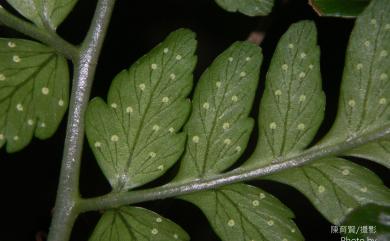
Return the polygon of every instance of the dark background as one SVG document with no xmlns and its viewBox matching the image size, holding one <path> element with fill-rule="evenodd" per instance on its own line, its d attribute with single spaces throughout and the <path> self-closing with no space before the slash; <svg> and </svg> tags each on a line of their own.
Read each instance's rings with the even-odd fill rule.
<svg viewBox="0 0 390 241">
<path fill-rule="evenodd" d="M 278 1 L 271 16 L 251 18 L 237 13 L 229 13 L 218 7 L 213 0 L 167 0 L 163 1 L 147 0 L 140 1 L 118 0 L 97 71 L 92 96 L 106 96 L 108 88 L 115 74 L 128 67 L 137 59 L 163 40 L 168 33 L 180 27 L 190 28 L 197 33 L 198 43 L 198 61 L 194 79 L 198 79 L 200 75 L 215 57 L 235 41 L 246 39 L 251 31 L 263 31 L 267 34 L 261 45 L 265 56 L 258 95 L 256 100 L 257 106 L 261 95 L 266 71 L 278 40 L 291 23 L 304 19 L 314 20 L 318 29 L 321 52 L 323 87 L 327 95 L 327 115 L 316 139 L 317 141 L 329 128 L 334 118 L 337 105 L 338 92 L 344 59 L 345 48 L 354 22 L 353 19 L 319 18 L 307 4 L 307 0 Z M 54 205 L 65 133 L 66 117 L 54 137 L 46 141 L 35 140 L 21 152 L 13 154 L 6 154 L 3 148 L 0 152 L 0 167 L 1 213 L 2 223 L 0 231 L 0 241 L 39 240 L 36 236 L 45 238 L 50 222 L 52 209 Z M 341 240 L 338 236 L 330 233 L 331 224 L 324 219 L 304 196 L 288 186 L 262 181 L 251 182 L 272 193 L 293 210 L 296 215 L 295 221 L 308 241 L 320 241 Z M 194 241 L 204 241 L 219 240 L 210 227 L 202 213 L 195 207 L 185 202 L 173 199 L 139 204 L 157 212 L 181 225 L 190 235 Z M 58 30 L 63 37 L 76 44 L 82 40 L 87 29 L 94 10 L 95 0 L 80 0 L 73 12 Z M 99 169 L 89 147 L 85 144 L 81 174 L 81 192 L 85 198 L 104 194 L 110 191 L 109 186 Z M 71 240 L 87 240 L 100 215 L 97 211 L 80 215 L 75 225 Z M 384 167 L 362 160 L 353 160 L 372 169 L 388 184 L 388 172 Z M 174 167 L 162 178 L 147 186 L 155 186 L 167 181 L 174 176 L 177 167 Z M 253 134 L 251 143 L 242 160 L 253 151 L 257 130 Z M 0 28 L 1 36 L 21 36 L 11 30 Z M 257 116 L 256 107 L 252 116 Z"/>
</svg>

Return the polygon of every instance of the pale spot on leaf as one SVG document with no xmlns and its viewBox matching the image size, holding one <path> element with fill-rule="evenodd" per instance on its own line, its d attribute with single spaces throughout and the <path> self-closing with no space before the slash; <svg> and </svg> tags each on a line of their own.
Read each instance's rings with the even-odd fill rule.
<svg viewBox="0 0 390 241">
<path fill-rule="evenodd" d="M 159 131 L 160 129 L 161 128 L 157 125 L 155 125 L 151 128 L 155 131 Z"/>
<path fill-rule="evenodd" d="M 245 57 L 247 58 L 244 60 L 249 61 L 251 60 L 251 57 Z"/>
<path fill-rule="evenodd" d="M 300 53 L 300 58 L 303 59 L 307 57 L 305 56 L 307 56 L 305 52 L 301 52 L 303 53 Z"/>
<path fill-rule="evenodd" d="M 156 222 L 161 223 L 162 221 L 162 220 L 159 216 L 157 219 L 156 217 Z"/>
<path fill-rule="evenodd" d="M 199 136 L 193 136 L 192 141 L 195 143 L 199 143 L 199 138 L 200 140 Z"/>
<path fill-rule="evenodd" d="M 246 76 L 246 72 L 241 72 L 240 75 L 240 77 L 245 77 Z"/>
<path fill-rule="evenodd" d="M 31 119 L 28 119 L 27 124 L 30 126 L 32 126 L 34 123 L 35 122 Z"/>
<path fill-rule="evenodd" d="M 386 80 L 388 77 L 389 76 L 385 73 L 382 73 L 380 76 L 381 81 L 382 80 Z"/>
<path fill-rule="evenodd" d="M 318 185 L 318 192 L 321 193 L 325 192 L 325 190 L 326 190 L 324 186 L 320 185 L 319 187 Z"/>
<path fill-rule="evenodd" d="M 371 19 L 370 23 L 374 25 L 376 25 L 377 22 L 376 19 Z"/>
<path fill-rule="evenodd" d="M 43 121 L 40 125 L 41 128 L 45 128 L 46 126 L 46 125 Z"/>
<path fill-rule="evenodd" d="M 355 107 L 356 103 L 355 100 L 352 99 L 348 101 L 348 105 L 351 107 Z"/>
<path fill-rule="evenodd" d="M 288 65 L 287 64 L 283 64 L 282 67 L 282 69 L 286 71 L 287 69 L 288 71 Z"/>
<path fill-rule="evenodd" d="M 224 144 L 229 145 L 231 144 L 231 139 L 228 139 L 228 138 L 224 140 Z"/>
<path fill-rule="evenodd" d="M 95 142 L 94 145 L 96 148 L 100 148 L 102 146 L 101 142 Z"/>
<path fill-rule="evenodd" d="M 178 239 L 180 237 L 176 234 L 175 234 L 172 236 L 176 239 Z"/>
<path fill-rule="evenodd" d="M 273 226 L 274 225 L 274 221 L 273 220 L 269 220 L 268 222 L 267 220 L 267 223 L 269 226 Z"/>
<path fill-rule="evenodd" d="M 133 112 L 133 108 L 130 106 L 129 105 L 126 109 L 127 114 L 128 113 L 132 113 Z"/>
<path fill-rule="evenodd" d="M 169 97 L 163 97 L 162 100 L 163 103 L 168 103 L 169 101 Z"/>
<path fill-rule="evenodd" d="M 380 53 L 380 57 L 386 57 L 388 54 L 389 53 L 385 50 L 382 50 Z"/>
<path fill-rule="evenodd" d="M 303 78 L 307 75 L 303 72 L 300 72 L 299 77 L 299 78 Z"/>
<path fill-rule="evenodd" d="M 158 66 L 156 65 L 158 64 L 153 63 L 152 65 L 151 63 L 151 68 L 152 70 L 156 70 Z"/>
<path fill-rule="evenodd" d="M 181 60 L 182 58 L 182 56 L 181 55 L 177 55 L 176 58 L 176 60 Z"/>
<path fill-rule="evenodd" d="M 219 88 L 221 87 L 221 82 L 219 81 L 216 82 L 216 87 Z"/>
<path fill-rule="evenodd" d="M 235 221 L 232 219 L 230 219 L 227 224 L 228 224 L 229 227 L 233 227 L 235 225 Z"/>
<path fill-rule="evenodd" d="M 150 152 L 149 155 L 151 158 L 155 158 L 156 157 L 156 153 L 154 152 Z"/>
<path fill-rule="evenodd" d="M 290 43 L 288 46 L 289 49 L 293 49 L 294 48 L 294 44 Z"/>
<path fill-rule="evenodd" d="M 306 96 L 304 95 L 300 95 L 299 98 L 299 102 L 304 102 L 306 100 Z"/>
<path fill-rule="evenodd" d="M 151 232 L 153 235 L 157 235 L 159 231 L 157 230 L 159 229 L 153 228 L 151 231 Z"/>
<path fill-rule="evenodd" d="M 360 63 L 356 65 L 356 69 L 359 70 L 361 70 L 363 68 L 363 64 L 361 63 Z"/>
<path fill-rule="evenodd" d="M 21 112 L 22 111 L 25 109 L 23 108 L 22 104 L 18 103 L 16 106 L 16 109 Z"/>
<path fill-rule="evenodd" d="M 275 95 L 277 96 L 281 96 L 282 95 L 282 91 L 278 89 L 278 90 L 275 91 Z"/>
<path fill-rule="evenodd" d="M 204 110 L 205 109 L 209 109 L 209 103 L 207 102 L 206 101 L 203 105 Z"/>
<path fill-rule="evenodd" d="M 266 197 L 264 193 L 260 193 L 259 195 L 260 199 L 264 199 Z"/>
<path fill-rule="evenodd" d="M 363 187 L 359 189 L 361 190 L 360 191 L 364 193 L 366 193 L 368 191 L 367 187 Z"/>
<path fill-rule="evenodd" d="M 230 62 L 234 61 L 233 60 L 233 57 L 229 57 L 228 60 Z"/>
<path fill-rule="evenodd" d="M 19 139 L 19 137 L 18 136 L 14 136 L 13 139 L 14 141 L 18 141 Z"/>
<path fill-rule="evenodd" d="M 225 129 L 225 130 L 230 128 L 230 124 L 227 122 L 223 123 L 223 127 L 222 125 L 223 129 Z"/>
<path fill-rule="evenodd" d="M 231 96 L 233 97 L 231 98 L 233 102 L 237 102 L 238 101 L 238 97 L 234 95 L 235 96 Z"/>
<path fill-rule="evenodd" d="M 22 60 L 21 59 L 18 55 L 14 55 L 12 59 L 14 61 L 12 62 L 18 63 Z"/>
<path fill-rule="evenodd" d="M 117 104 L 116 103 L 112 103 L 111 106 L 114 110 L 115 109 L 117 108 Z"/>
<path fill-rule="evenodd" d="M 385 105 L 387 103 L 387 99 L 385 98 L 380 98 L 379 101 L 380 106 L 381 105 Z"/>
<path fill-rule="evenodd" d="M 1 133 L 0 136 L 0 140 L 4 140 L 4 134 Z"/>
<path fill-rule="evenodd" d="M 174 133 L 175 129 L 172 127 L 170 127 L 169 130 L 170 133 Z"/>
<path fill-rule="evenodd" d="M 58 102 L 59 107 L 60 106 L 64 106 L 64 102 L 61 98 Z"/>
<path fill-rule="evenodd" d="M 116 135 L 112 135 L 110 139 L 111 139 L 112 142 L 116 142 L 119 141 L 119 137 Z"/>
<path fill-rule="evenodd" d="M 6 80 L 6 78 L 4 74 L 0 74 L 0 81 L 2 81 Z"/>
<path fill-rule="evenodd" d="M 344 169 L 342 172 L 342 174 L 346 176 L 350 174 L 350 171 L 348 169 Z"/>
<path fill-rule="evenodd" d="M 271 130 L 272 129 L 273 130 L 277 128 L 277 124 L 275 122 L 271 122 L 269 126 Z"/>
<path fill-rule="evenodd" d="M 176 77 L 177 76 L 173 73 L 170 74 L 170 79 L 174 80 Z"/>
<path fill-rule="evenodd" d="M 297 127 L 299 131 L 300 129 L 301 131 L 305 129 L 305 124 L 301 123 L 300 124 L 299 123 Z"/>
<path fill-rule="evenodd" d="M 252 203 L 252 205 L 257 207 L 258 205 L 259 207 L 259 203 L 260 204 L 258 200 L 253 200 Z"/>
<path fill-rule="evenodd" d="M 146 85 L 142 83 L 142 84 L 139 85 L 139 88 L 142 90 L 140 91 L 144 91 L 146 87 Z"/>
<path fill-rule="evenodd" d="M 164 169 L 164 165 L 159 165 L 157 168 L 158 170 L 163 171 Z"/>
<path fill-rule="evenodd" d="M 165 54 L 169 52 L 169 49 L 168 48 L 164 48 L 163 52 L 165 53 Z"/>
<path fill-rule="evenodd" d="M 48 95 L 50 91 L 49 88 L 45 87 L 44 86 L 41 90 L 43 95 Z"/>
<path fill-rule="evenodd" d="M 243 149 L 239 146 L 238 146 L 235 148 L 236 152 L 239 152 Z"/>
<path fill-rule="evenodd" d="M 8 47 L 13 48 L 17 47 L 16 46 L 16 44 L 14 42 L 10 41 L 8 43 Z"/>
</svg>

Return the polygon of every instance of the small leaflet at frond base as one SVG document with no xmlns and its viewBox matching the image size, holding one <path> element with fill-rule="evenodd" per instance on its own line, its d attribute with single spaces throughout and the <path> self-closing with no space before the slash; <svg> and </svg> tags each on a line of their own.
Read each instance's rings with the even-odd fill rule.
<svg viewBox="0 0 390 241">
<path fill-rule="evenodd" d="M 149 210 L 137 207 L 122 207 L 118 209 L 106 211 L 101 218 L 89 240 L 90 241 L 137 241 L 149 241 L 153 240 L 160 241 L 189 241 L 190 239 L 188 235 L 181 227 L 169 220 Z"/>
<path fill-rule="evenodd" d="M 8 3 L 13 7 L 22 15 L 40 27 L 44 27 L 48 26 L 54 30 L 60 25 L 72 10 L 77 2 L 77 0 L 22 0 L 7 0 Z"/>
<path fill-rule="evenodd" d="M 298 241 L 304 239 L 292 219 L 294 217 L 293 213 L 276 198 L 260 189 L 246 184 L 235 184 L 220 188 L 216 190 L 207 191 L 181 197 L 181 198 L 194 204 L 200 208 L 206 216 L 215 231 L 223 241 L 245 241 L 249 240 L 274 241 Z"/>
<path fill-rule="evenodd" d="M 103 172 L 115 190 L 127 190 L 142 185 L 155 179 L 163 174 L 176 162 L 183 152 L 185 143 L 185 133 L 178 133 L 187 119 L 190 111 L 190 103 L 185 100 L 192 88 L 192 74 L 196 61 L 194 54 L 196 46 L 195 34 L 188 30 L 180 29 L 169 35 L 166 40 L 140 59 L 127 71 L 123 71 L 117 75 L 112 84 L 109 91 L 107 104 L 99 98 L 92 100 L 88 108 L 86 118 L 86 133 L 91 147 Z"/>
<path fill-rule="evenodd" d="M 285 158 L 295 154 L 303 150 L 311 142 L 319 127 L 323 119 L 325 103 L 325 97 L 321 87 L 320 66 L 319 49 L 317 45 L 316 31 L 314 23 L 307 21 L 303 21 L 292 25 L 279 42 L 271 63 L 267 76 L 265 90 L 261 102 L 259 113 L 259 139 L 255 152 L 246 165 L 262 166 L 280 158 Z"/>
<path fill-rule="evenodd" d="M 259 77 L 259 71 L 262 57 L 260 48 L 248 42 L 237 42 L 220 55 L 203 74 L 195 90 L 191 117 L 185 127 L 187 135 L 187 145 L 186 150 L 181 162 L 181 166 L 176 180 L 190 179 L 202 177 L 215 174 L 223 171 L 234 163 L 241 155 L 245 149 L 251 132 L 253 127 L 253 120 L 247 116 L 250 112 L 256 89 Z"/>
<path fill-rule="evenodd" d="M 58 127 L 68 106 L 69 78 L 68 66 L 64 57 L 57 55 L 53 49 L 32 41 L 16 39 L 0 39 L 0 148 L 6 143 L 7 152 L 14 152 L 22 149 L 31 141 L 33 134 L 40 139 L 46 139 L 52 136 Z"/>
<path fill-rule="evenodd" d="M 346 56 L 346 60 L 340 94 L 340 98 L 337 116 L 334 124 L 330 131 L 321 143 L 323 145 L 330 145 L 347 140 L 364 134 L 382 127 L 390 122 L 390 3 L 386 0 L 373 0 L 363 13 L 357 18 L 356 23 L 351 36 Z M 388 141 L 380 141 L 375 144 L 370 144 L 365 147 L 360 147 L 355 151 L 353 150 L 348 153 L 357 156 L 366 156 L 370 159 L 389 166 L 390 154 L 388 147 Z M 381 154 L 373 154 L 375 150 L 379 150 Z M 375 149 L 369 149 L 374 146 L 376 146 Z"/>
<path fill-rule="evenodd" d="M 367 169 L 351 162 L 340 158 L 329 158 L 308 165 L 303 167 L 288 170 L 266 177 L 268 179 L 291 185 L 304 194 L 327 219 L 334 224 L 340 224 L 344 217 L 356 207 L 369 203 L 375 203 L 381 205 L 388 205 L 390 202 L 390 194 L 389 189 L 384 186 L 382 182 L 374 173 Z"/>
<path fill-rule="evenodd" d="M 244 14 L 248 16 L 263 16 L 267 15 L 271 12 L 274 2 L 274 0 L 215 0 L 218 5 L 224 9 L 230 12 L 239 12 Z"/>
</svg>

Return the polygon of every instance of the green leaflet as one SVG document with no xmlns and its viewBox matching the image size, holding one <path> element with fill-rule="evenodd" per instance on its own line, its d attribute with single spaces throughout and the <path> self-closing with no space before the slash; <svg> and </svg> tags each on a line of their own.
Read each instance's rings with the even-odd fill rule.
<svg viewBox="0 0 390 241">
<path fill-rule="evenodd" d="M 77 1 L 78 0 L 7 0 L 8 3 L 16 9 L 19 13 L 39 26 L 42 27 L 48 26 L 53 29 L 57 28 L 67 16 L 73 8 Z"/>
<path fill-rule="evenodd" d="M 188 117 L 190 109 L 190 103 L 185 100 L 192 87 L 192 73 L 196 60 L 194 53 L 196 45 L 195 35 L 191 31 L 182 29 L 169 35 L 166 40 L 140 59 L 127 71 L 123 71 L 116 76 L 110 88 L 108 96 L 108 106 L 104 103 L 102 99 L 96 98 L 91 101 L 87 110 L 86 119 L 86 131 L 89 142 L 101 168 L 113 188 L 117 190 L 127 190 L 144 184 L 151 181 L 160 176 L 177 161 L 183 151 L 185 143 L 185 135 L 178 132 Z"/>
<path fill-rule="evenodd" d="M 7 152 L 14 152 L 24 148 L 31 141 L 33 134 L 40 139 L 46 139 L 53 135 L 63 117 L 68 105 L 69 85 L 69 76 L 67 62 L 63 57 L 56 54 L 54 50 L 38 43 L 26 40 L 14 39 L 0 39 L 0 148 L 7 142 Z"/>
<path fill-rule="evenodd" d="M 390 139 L 381 140 L 374 143 L 367 144 L 356 149 L 354 149 L 346 153 L 346 155 L 349 155 L 362 158 L 368 159 L 376 162 L 388 168 L 390 168 L 390 160 L 389 162 L 390 154 Z"/>
<path fill-rule="evenodd" d="M 181 163 L 177 179 L 191 179 L 215 174 L 223 171 L 234 163 L 242 153 L 246 146 L 253 127 L 253 120 L 247 116 L 250 112 L 256 89 L 259 77 L 259 69 L 262 59 L 260 48 L 248 42 L 237 42 L 219 56 L 203 74 L 195 91 L 191 116 L 185 128 L 188 136 L 186 151 Z"/>
<path fill-rule="evenodd" d="M 322 142 L 325 145 L 344 141 L 346 139 L 361 135 L 378 128 L 390 122 L 390 83 L 389 79 L 390 75 L 390 5 L 387 0 L 374 0 L 356 20 L 356 24 L 352 33 L 347 52 L 346 61 L 341 89 L 338 114 L 332 129 Z M 370 150 L 366 147 L 361 147 L 354 151 L 349 152 L 358 156 L 366 156 L 373 157 L 378 156 L 371 153 L 375 150 Z M 383 164 L 384 160 L 389 166 L 390 154 L 388 148 L 384 148 L 379 155 L 380 159 L 372 159 Z M 385 155 L 386 157 L 380 158 Z"/>
<path fill-rule="evenodd" d="M 181 198 L 190 202 L 196 205 L 204 212 L 215 231 L 219 235 L 223 241 L 246 241 L 250 240 L 263 241 L 291 241 L 304 240 L 295 224 L 291 219 L 294 217 L 293 213 L 278 200 L 274 197 L 258 188 L 244 184 L 235 184 L 220 188 L 216 190 L 202 192 L 182 197 Z"/>
<path fill-rule="evenodd" d="M 267 165 L 273 160 L 283 157 L 287 157 L 300 152 L 310 143 L 320 125 L 324 115 L 325 97 L 321 87 L 321 83 L 319 59 L 319 49 L 316 42 L 316 31 L 314 23 L 305 21 L 295 24 L 293 24 L 280 40 L 270 66 L 267 76 L 265 90 L 261 101 L 259 117 L 259 138 L 257 147 L 253 157 L 247 164 L 254 165 Z"/>
<path fill-rule="evenodd" d="M 89 240 L 92 241 L 139 241 L 170 241 L 174 240 L 183 241 L 188 241 L 189 237 L 185 231 L 176 224 L 169 220 L 162 217 L 155 213 L 143 208 L 135 207 L 121 207 L 121 208 L 105 212 L 101 218 Z"/>
<path fill-rule="evenodd" d="M 363 232 L 349 233 L 342 235 L 347 237 L 352 240 L 372 240 L 383 241 L 390 240 L 390 224 L 389 220 L 390 214 L 390 206 L 382 206 L 371 204 L 369 204 L 355 210 L 347 216 L 343 222 L 342 226 L 348 226 L 361 227 L 365 226 L 368 227 L 368 232 Z"/>
<path fill-rule="evenodd" d="M 249 16 L 262 16 L 267 15 L 271 12 L 273 5 L 273 0 L 215 0 L 218 5 L 226 10 L 230 12 L 235 12 L 237 11 Z"/>
<path fill-rule="evenodd" d="M 320 16 L 324 16 L 345 17 L 355 17 L 361 13 L 371 0 L 309 0 L 309 2 L 315 10 Z"/>
<path fill-rule="evenodd" d="M 273 180 L 290 185 L 302 192 L 327 219 L 334 224 L 338 224 L 342 221 L 346 214 L 361 205 L 369 203 L 374 203 L 387 206 L 390 202 L 390 192 L 383 184 L 379 178 L 371 171 L 363 167 L 346 160 L 339 158 L 328 158 L 302 167 L 281 172 L 267 177 L 267 179 Z"/>
</svg>

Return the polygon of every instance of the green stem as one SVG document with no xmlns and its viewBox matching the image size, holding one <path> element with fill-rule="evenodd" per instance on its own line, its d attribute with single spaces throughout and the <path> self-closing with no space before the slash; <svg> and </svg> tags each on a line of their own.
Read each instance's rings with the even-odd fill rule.
<svg viewBox="0 0 390 241">
<path fill-rule="evenodd" d="M 6 26 L 26 35 L 52 47 L 58 52 L 62 54 L 69 59 L 74 61 L 78 58 L 79 52 L 78 48 L 66 41 L 54 32 L 47 29 L 40 28 L 33 24 L 29 22 L 23 20 L 13 15 L 0 6 L 0 23 Z"/>
<path fill-rule="evenodd" d="M 296 156 L 284 159 L 278 159 L 277 163 L 258 168 L 248 167 L 242 167 L 226 173 L 198 180 L 181 183 L 172 183 L 159 187 L 142 190 L 118 193 L 111 193 L 103 196 L 81 200 L 79 207 L 81 212 L 96 210 L 101 210 L 118 207 L 124 205 L 178 196 L 195 192 L 213 189 L 224 185 L 251 180 L 287 169 L 301 166 L 309 162 L 321 159 L 327 157 L 340 155 L 350 150 L 371 142 L 390 137 L 390 123 L 382 128 L 371 132 L 364 135 L 347 140 L 341 143 L 335 143 L 331 145 L 323 146 L 315 146 Z M 253 155 L 250 159 L 254 158 Z"/>
<path fill-rule="evenodd" d="M 69 113 L 66 138 L 60 176 L 54 213 L 48 239 L 48 241 L 64 241 L 69 240 L 74 222 L 79 214 L 78 203 L 80 199 L 79 188 L 79 177 L 82 148 L 84 139 L 85 113 L 87 106 L 98 60 L 114 6 L 116 0 L 99 0 L 96 9 L 91 25 L 86 37 L 81 46 L 80 55 L 74 63 L 75 68 L 72 91 L 70 102 Z"/>
</svg>

